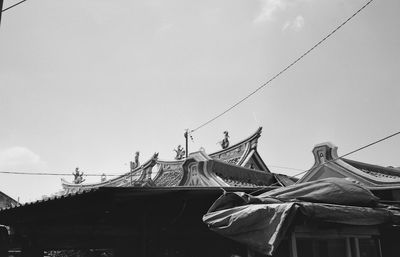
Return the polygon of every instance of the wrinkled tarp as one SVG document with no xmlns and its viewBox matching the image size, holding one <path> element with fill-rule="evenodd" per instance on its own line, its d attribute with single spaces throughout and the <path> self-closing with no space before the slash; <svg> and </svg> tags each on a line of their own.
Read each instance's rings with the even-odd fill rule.
<svg viewBox="0 0 400 257">
<path fill-rule="evenodd" d="M 299 213 L 312 220 L 353 225 L 376 225 L 386 223 L 398 223 L 400 215 L 396 208 L 389 208 L 378 203 L 379 199 L 372 194 L 369 190 L 351 180 L 335 178 L 329 178 L 321 180 L 294 185 L 270 191 L 257 196 L 252 196 L 241 192 L 223 194 L 210 208 L 208 212 L 203 217 L 203 221 L 208 225 L 210 229 L 222 235 L 247 245 L 252 248 L 265 254 L 272 255 L 287 231 L 288 227 L 292 224 L 295 216 Z"/>
</svg>

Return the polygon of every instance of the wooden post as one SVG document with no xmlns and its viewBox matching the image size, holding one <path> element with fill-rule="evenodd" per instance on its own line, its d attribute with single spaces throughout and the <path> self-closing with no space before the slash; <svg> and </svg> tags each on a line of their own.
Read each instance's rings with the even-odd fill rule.
<svg viewBox="0 0 400 257">
<path fill-rule="evenodd" d="M 297 248 L 295 232 L 293 232 L 292 231 L 291 236 L 289 240 L 290 248 L 290 257 L 295 257 L 299 256 L 297 254 Z"/>
<path fill-rule="evenodd" d="M 355 252 L 356 252 L 355 256 L 356 255 L 355 257 L 360 257 L 360 255 L 359 242 L 358 238 L 354 238 L 355 248 Z"/>
<path fill-rule="evenodd" d="M 346 237 L 346 257 L 352 257 L 351 254 L 351 245 L 350 238 L 348 237 Z"/>
<path fill-rule="evenodd" d="M 187 128 L 184 134 L 186 146 L 186 150 L 185 154 L 187 159 L 188 155 L 188 150 L 189 152 L 188 145 L 188 135 L 189 137 L 188 133 L 189 135 L 189 131 Z"/>
<path fill-rule="evenodd" d="M 7 228 L 3 226 L 0 226 L 0 257 L 6 257 L 8 256 L 9 242 L 9 237 Z"/>
</svg>

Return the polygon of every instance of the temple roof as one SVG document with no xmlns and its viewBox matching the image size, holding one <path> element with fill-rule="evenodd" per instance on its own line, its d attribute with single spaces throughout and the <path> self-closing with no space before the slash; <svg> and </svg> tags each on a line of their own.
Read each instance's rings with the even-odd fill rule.
<svg viewBox="0 0 400 257">
<path fill-rule="evenodd" d="M 215 175 L 225 182 L 220 186 L 249 186 L 266 185 L 260 182 L 260 176 L 265 176 L 261 178 L 266 180 L 265 174 L 271 174 L 268 168 L 257 151 L 257 145 L 259 137 L 261 136 L 262 128 L 260 127 L 257 131 L 247 138 L 225 149 L 212 153 L 208 155 L 204 152 L 197 152 L 190 155 L 187 159 L 204 159 L 196 161 L 207 161 L 213 165 L 218 166 L 221 171 Z M 142 165 L 123 175 L 100 183 L 84 184 L 74 184 L 62 179 L 62 185 L 66 193 L 74 192 L 101 187 L 121 187 L 144 186 L 169 187 L 178 186 L 185 186 L 183 182 L 185 173 L 184 166 L 186 159 L 169 161 L 159 160 L 158 154 L 154 154 L 151 158 Z M 238 166 L 242 168 L 240 172 L 237 170 Z M 201 186 L 208 186 L 205 183 Z M 267 181 L 271 182 L 273 180 L 269 179 Z M 229 163 L 229 166 L 224 165 Z"/>
<path fill-rule="evenodd" d="M 315 162 L 313 166 L 298 182 L 299 183 L 306 182 L 329 177 L 346 177 L 354 179 L 366 186 L 374 188 L 394 187 L 400 186 L 400 170 L 396 168 L 386 167 L 338 157 L 337 150 L 339 148 L 331 143 L 322 143 L 314 147 L 313 151 Z"/>
<path fill-rule="evenodd" d="M 0 209 L 12 207 L 20 205 L 19 204 L 19 202 L 15 200 L 11 197 L 4 193 L 0 191 Z"/>
<path fill-rule="evenodd" d="M 280 185 L 285 187 L 288 186 L 295 184 L 298 180 L 297 178 L 288 176 L 287 175 L 274 173 L 274 176 L 277 181 Z"/>
</svg>

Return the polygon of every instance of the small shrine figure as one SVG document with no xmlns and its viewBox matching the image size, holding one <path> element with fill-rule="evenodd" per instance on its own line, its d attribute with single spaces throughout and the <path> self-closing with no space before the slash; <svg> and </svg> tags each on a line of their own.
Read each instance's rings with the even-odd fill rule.
<svg viewBox="0 0 400 257">
<path fill-rule="evenodd" d="M 80 184 L 86 180 L 84 178 L 83 180 L 83 175 L 84 173 L 80 171 L 79 172 L 79 168 L 78 166 L 75 170 L 75 172 L 71 174 L 75 177 L 74 178 L 73 182 L 76 184 Z"/>
<path fill-rule="evenodd" d="M 101 182 L 105 182 L 107 179 L 106 175 L 104 172 L 101 176 Z"/>
<path fill-rule="evenodd" d="M 178 160 L 180 160 L 184 158 L 186 152 L 181 145 L 178 145 L 177 149 L 174 149 L 174 150 L 176 153 L 175 159 Z"/>
<path fill-rule="evenodd" d="M 218 143 L 220 143 L 222 148 L 225 149 L 229 147 L 229 136 L 228 131 L 224 131 L 223 134 L 224 134 L 224 138 L 223 140 Z"/>
<path fill-rule="evenodd" d="M 138 167 L 139 167 L 139 158 L 140 152 L 138 151 L 135 153 L 134 162 L 130 162 L 130 168 L 131 172 Z"/>
</svg>

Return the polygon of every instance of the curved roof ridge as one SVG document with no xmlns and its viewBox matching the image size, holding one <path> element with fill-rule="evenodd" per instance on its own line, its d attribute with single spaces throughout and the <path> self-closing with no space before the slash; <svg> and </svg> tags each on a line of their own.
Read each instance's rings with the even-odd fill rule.
<svg viewBox="0 0 400 257">
<path fill-rule="evenodd" d="M 372 164 L 354 160 L 345 158 L 342 158 L 342 160 L 353 166 L 360 169 L 361 168 L 372 169 L 372 170 L 377 172 L 381 172 L 388 175 L 399 176 L 400 178 L 400 170 L 394 168 L 382 166 L 376 164 Z"/>
<path fill-rule="evenodd" d="M 142 172 L 140 178 L 145 177 L 145 169 L 152 165 L 159 164 L 163 165 L 164 164 L 176 165 L 181 164 L 187 159 L 185 157 L 181 160 L 158 160 L 158 153 L 154 153 L 152 157 L 143 164 L 137 167 L 132 171 L 130 171 L 124 174 L 103 182 L 92 183 L 84 184 L 75 184 L 71 182 L 66 181 L 65 179 L 61 179 L 63 188 L 65 187 L 70 188 L 89 188 L 105 186 L 112 184 L 132 175 L 137 172 Z M 256 139 L 254 148 L 250 144 L 250 148 L 256 149 L 257 141 L 260 136 L 262 131 L 262 127 L 259 127 L 253 134 L 246 138 L 225 149 L 220 150 L 207 155 L 213 158 L 221 154 L 227 153 L 246 143 L 250 143 Z M 153 179 L 155 179 L 161 174 L 157 174 L 157 176 Z"/>
<path fill-rule="evenodd" d="M 213 156 L 226 152 L 228 152 L 233 149 L 245 143 L 250 142 L 255 139 L 258 139 L 261 135 L 262 131 L 262 127 L 260 126 L 253 134 L 246 138 L 225 149 L 220 150 L 209 154 L 208 155 L 212 157 Z M 180 160 L 163 160 L 157 159 L 157 163 L 160 163 L 165 164 L 163 163 L 171 164 L 175 164 L 182 163 L 187 159 L 185 158 L 184 158 Z"/>
<path fill-rule="evenodd" d="M 235 179 L 241 181 L 258 185 L 267 184 L 271 182 L 274 178 L 273 174 L 262 171 L 235 165 L 218 160 L 211 160 L 214 164 L 215 169 L 213 172 L 219 176 L 224 177 L 230 179 Z"/>
<path fill-rule="evenodd" d="M 83 188 L 95 186 L 104 186 L 108 184 L 110 184 L 111 180 L 109 180 L 102 182 L 98 182 L 82 184 L 76 184 L 72 182 L 70 182 L 63 178 L 61 178 L 62 185 L 77 187 L 81 187 Z M 122 176 L 124 176 L 123 174 Z"/>
<path fill-rule="evenodd" d="M 400 176 L 398 175 L 389 175 L 385 178 L 385 177 L 376 176 L 367 172 L 366 171 L 366 170 L 360 167 L 355 166 L 354 163 L 348 162 L 347 163 L 348 159 L 346 161 L 342 159 L 339 159 L 334 162 L 328 163 L 327 166 L 330 167 L 337 165 L 338 166 L 354 176 L 356 176 L 360 181 L 361 182 L 366 181 L 374 185 L 378 186 L 380 185 L 376 183 L 381 183 L 381 187 L 382 185 L 391 184 L 398 184 L 400 181 Z M 374 172 L 387 175 L 380 170 L 381 171 L 376 171 Z M 357 162 L 360 163 L 362 162 Z M 364 164 L 366 163 L 361 163 Z"/>
<path fill-rule="evenodd" d="M 209 154 L 209 156 L 213 157 L 215 155 L 222 154 L 220 153 L 228 152 L 233 149 L 245 143 L 247 143 L 259 138 L 261 135 L 262 131 L 262 127 L 260 126 L 257 130 L 257 131 L 252 134 L 252 135 L 245 139 L 239 142 L 234 144 L 234 145 L 228 147 L 228 148 Z"/>
<path fill-rule="evenodd" d="M 329 142 L 328 142 L 315 145 L 312 151 L 314 158 L 314 164 L 310 170 L 301 178 L 299 179 L 297 183 L 302 183 L 311 181 L 323 177 L 337 176 L 337 174 L 344 177 L 350 177 L 362 183 L 367 186 L 382 187 L 389 185 L 400 185 L 400 171 L 390 167 L 386 167 L 378 165 L 339 157 L 337 153 L 339 147 Z"/>
<path fill-rule="evenodd" d="M 155 161 L 157 161 L 158 155 L 158 153 L 154 153 L 152 157 L 144 163 L 133 170 L 121 175 L 111 179 L 103 182 L 99 182 L 83 184 L 77 184 L 70 182 L 69 182 L 62 178 L 61 180 L 62 182 L 62 186 L 75 187 L 83 187 L 81 188 L 97 186 L 96 187 L 100 186 L 104 186 L 113 183 L 131 175 L 138 172 L 143 172 L 145 168 L 146 168 Z"/>
<path fill-rule="evenodd" d="M 184 162 L 185 160 L 185 158 L 184 158 L 180 160 L 162 160 L 158 159 L 157 158 L 156 163 L 163 164 L 179 164 Z"/>
</svg>

